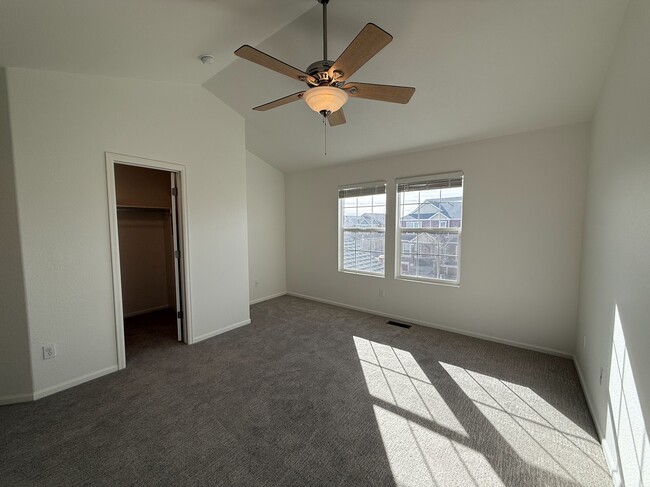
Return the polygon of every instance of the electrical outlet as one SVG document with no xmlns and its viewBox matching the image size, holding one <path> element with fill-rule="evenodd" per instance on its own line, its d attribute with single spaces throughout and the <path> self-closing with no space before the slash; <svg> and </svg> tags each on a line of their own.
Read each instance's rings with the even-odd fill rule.
<svg viewBox="0 0 650 487">
<path fill-rule="evenodd" d="M 381 297 L 385 297 L 385 289 L 383 288 L 379 288 L 379 296 Z"/>
<path fill-rule="evenodd" d="M 43 360 L 45 360 L 53 358 L 56 356 L 56 345 L 54 344 L 47 344 L 42 347 L 43 355 Z"/>
</svg>

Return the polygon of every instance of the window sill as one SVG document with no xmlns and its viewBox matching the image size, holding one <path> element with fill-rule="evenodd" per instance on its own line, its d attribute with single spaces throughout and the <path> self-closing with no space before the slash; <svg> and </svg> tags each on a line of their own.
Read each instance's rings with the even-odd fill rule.
<svg viewBox="0 0 650 487">
<path fill-rule="evenodd" d="M 416 283 L 420 283 L 437 285 L 456 288 L 460 288 L 460 282 L 454 282 L 441 280 L 427 279 L 414 277 L 396 276 L 394 280 Z"/>
<path fill-rule="evenodd" d="M 343 270 L 339 270 L 340 273 L 354 275 L 379 278 L 385 279 L 385 274 L 380 274 L 363 272 L 357 271 Z"/>
</svg>

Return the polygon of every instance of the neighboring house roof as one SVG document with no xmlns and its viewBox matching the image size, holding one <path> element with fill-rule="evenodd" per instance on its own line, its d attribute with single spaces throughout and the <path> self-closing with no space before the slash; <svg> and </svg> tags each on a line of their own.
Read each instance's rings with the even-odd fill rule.
<svg viewBox="0 0 650 487">
<path fill-rule="evenodd" d="M 457 220 L 461 219 L 462 211 L 462 200 L 459 196 L 452 198 L 446 198 L 441 200 L 435 199 L 427 199 L 417 208 L 402 219 L 428 220 L 440 213 L 444 219 L 453 220 Z"/>
<path fill-rule="evenodd" d="M 385 226 L 385 214 L 366 213 L 359 216 L 345 216 L 344 223 L 344 227 L 366 227 L 370 228 L 375 227 L 381 227 Z"/>
<path fill-rule="evenodd" d="M 458 243 L 458 239 L 457 235 L 453 234 L 445 234 L 445 235 L 442 241 L 440 236 L 434 236 L 428 233 L 420 233 L 416 234 L 413 238 L 411 238 L 409 232 L 402 232 L 401 242 L 403 243 L 418 244 L 416 243 L 425 244 L 436 244 L 443 245 L 456 244 Z"/>
<path fill-rule="evenodd" d="M 367 213 L 363 215 L 361 215 L 369 221 L 372 222 L 372 226 L 385 226 L 386 219 L 386 215 L 382 213 L 377 214 L 371 213 Z"/>
<path fill-rule="evenodd" d="M 355 248 L 355 244 L 354 240 L 350 238 L 351 239 L 344 239 L 344 268 L 348 269 L 352 269 L 364 272 L 369 272 L 382 273 L 385 265 L 376 258 L 372 257 L 370 253 L 366 252 L 354 252 Z"/>
<path fill-rule="evenodd" d="M 423 244 L 437 244 L 439 239 L 427 233 L 419 233 L 413 239 L 404 238 L 403 241 L 407 241 L 410 243 L 414 244 L 418 243 Z"/>
</svg>

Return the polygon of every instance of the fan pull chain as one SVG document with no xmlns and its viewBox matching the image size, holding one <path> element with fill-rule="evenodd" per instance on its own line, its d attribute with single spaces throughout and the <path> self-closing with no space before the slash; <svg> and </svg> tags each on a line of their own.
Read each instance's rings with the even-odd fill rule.
<svg viewBox="0 0 650 487">
<path fill-rule="evenodd" d="M 327 156 L 327 130 L 326 115 L 323 116 L 324 134 L 324 155 Z"/>
</svg>

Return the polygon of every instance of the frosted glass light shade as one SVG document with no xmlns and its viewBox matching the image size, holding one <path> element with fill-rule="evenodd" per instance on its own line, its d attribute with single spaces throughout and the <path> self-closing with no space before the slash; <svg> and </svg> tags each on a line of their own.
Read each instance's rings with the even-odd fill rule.
<svg viewBox="0 0 650 487">
<path fill-rule="evenodd" d="M 313 111 L 321 113 L 323 110 L 331 113 L 338 111 L 348 100 L 348 94 L 343 90 L 339 88 L 328 86 L 319 86 L 307 90 L 303 96 L 304 100 Z"/>
</svg>

